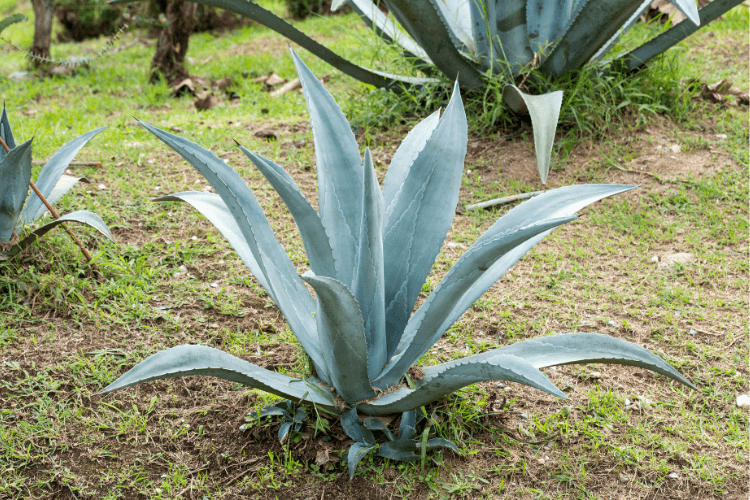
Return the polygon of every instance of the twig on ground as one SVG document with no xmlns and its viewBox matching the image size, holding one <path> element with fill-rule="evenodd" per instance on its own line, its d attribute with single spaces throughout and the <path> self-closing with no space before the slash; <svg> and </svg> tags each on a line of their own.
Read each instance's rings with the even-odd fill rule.
<svg viewBox="0 0 750 500">
<path fill-rule="evenodd" d="M 101 167 L 103 163 L 94 161 L 71 161 L 68 166 L 90 166 Z M 48 162 L 44 160 L 33 160 L 31 164 L 38 165 L 44 165 Z"/>
<path fill-rule="evenodd" d="M 465 208 L 466 211 L 472 211 L 500 205 L 510 203 L 515 201 L 528 199 L 543 193 L 546 191 L 535 191 L 537 192 L 523 193 L 506 197 L 489 200 L 488 201 L 470 205 Z"/>
</svg>

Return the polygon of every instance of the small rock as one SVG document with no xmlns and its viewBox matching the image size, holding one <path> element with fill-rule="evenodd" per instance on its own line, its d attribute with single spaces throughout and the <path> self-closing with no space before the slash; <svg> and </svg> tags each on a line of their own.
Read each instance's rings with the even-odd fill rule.
<svg viewBox="0 0 750 500">
<path fill-rule="evenodd" d="M 607 325 L 610 326 L 615 326 L 615 322 L 611 320 L 607 322 Z"/>
<path fill-rule="evenodd" d="M 727 134 L 715 134 L 715 137 L 720 140 L 724 140 L 728 138 Z"/>
<path fill-rule="evenodd" d="M 679 311 L 675 311 L 674 314 L 674 316 L 678 317 L 681 316 L 681 312 Z"/>
<path fill-rule="evenodd" d="M 675 479 L 679 479 L 679 475 L 678 474 L 673 472 L 673 473 L 668 474 L 668 477 Z"/>
<path fill-rule="evenodd" d="M 8 76 L 8 79 L 17 81 L 26 80 L 31 78 L 31 76 L 29 72 L 21 71 L 17 71 L 12 73 Z"/>
<path fill-rule="evenodd" d="M 210 287 L 215 288 L 217 288 L 219 285 L 216 283 L 212 283 L 211 282 Z"/>
<path fill-rule="evenodd" d="M 542 458 L 538 459 L 537 461 L 540 465 L 544 465 L 545 464 L 545 460 Z"/>
<path fill-rule="evenodd" d="M 750 395 L 744 395 L 744 394 L 737 397 L 736 402 L 737 406 L 741 407 L 745 407 L 750 406 Z"/>
<path fill-rule="evenodd" d="M 688 333 L 691 335 L 696 335 L 697 333 L 697 331 L 693 329 L 691 329 Z"/>
<path fill-rule="evenodd" d="M 469 175 L 472 173 L 472 169 L 471 171 L 470 169 L 466 171 L 466 174 Z"/>
<path fill-rule="evenodd" d="M 686 253 L 678 253 L 666 255 L 661 258 L 658 267 L 659 270 L 667 270 L 673 267 L 677 263 L 685 265 L 691 262 L 695 259 L 695 255 L 691 253 Z"/>
<path fill-rule="evenodd" d="M 649 399 L 644 396 L 638 396 L 637 398 L 639 401 L 640 405 L 642 409 L 647 410 L 651 407 L 651 403 Z"/>
<path fill-rule="evenodd" d="M 497 383 L 496 387 L 497 386 L 499 388 L 504 388 L 504 384 L 502 383 Z"/>
<path fill-rule="evenodd" d="M 529 418 L 528 414 L 522 413 L 518 415 L 520 416 L 519 417 L 525 420 L 528 420 Z"/>
<path fill-rule="evenodd" d="M 626 475 L 621 473 L 620 475 L 619 473 L 618 480 L 621 482 L 625 483 L 630 481 L 630 480 Z"/>
<path fill-rule="evenodd" d="M 658 256 L 654 256 L 651 258 L 651 262 L 657 263 L 659 262 L 659 258 Z"/>
<path fill-rule="evenodd" d="M 102 184 L 97 185 L 98 189 L 102 190 L 106 190 L 107 189 L 106 185 Z"/>
<path fill-rule="evenodd" d="M 154 191 L 159 191 L 161 188 L 161 186 L 155 186 L 154 189 Z"/>
<path fill-rule="evenodd" d="M 198 240 L 197 236 L 193 236 L 190 238 L 194 241 L 197 241 Z"/>
<path fill-rule="evenodd" d="M 682 150 L 680 145 L 675 144 L 670 147 L 670 150 L 675 153 L 680 153 Z"/>
<path fill-rule="evenodd" d="M 627 407 L 631 405 L 631 401 L 627 398 L 625 398 L 624 401 L 625 406 Z"/>
<path fill-rule="evenodd" d="M 590 373 L 589 376 L 590 379 L 601 379 L 602 376 L 600 372 L 596 371 Z"/>
</svg>

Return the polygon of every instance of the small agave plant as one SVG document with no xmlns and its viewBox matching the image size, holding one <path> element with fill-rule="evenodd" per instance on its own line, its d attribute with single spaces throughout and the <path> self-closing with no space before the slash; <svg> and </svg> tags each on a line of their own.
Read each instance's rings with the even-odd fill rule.
<svg viewBox="0 0 750 500">
<path fill-rule="evenodd" d="M 191 375 L 211 375 L 257 388 L 296 402 L 314 405 L 341 415 L 342 427 L 355 442 L 348 454 L 350 476 L 362 457 L 377 446 L 372 430 L 384 431 L 390 440 L 379 446 L 378 455 L 398 460 L 416 460 L 423 441 L 414 439 L 418 408 L 468 385 L 489 380 L 515 381 L 563 398 L 567 397 L 546 378 L 539 368 L 572 363 L 619 363 L 649 369 L 692 387 L 688 380 L 652 352 L 618 338 L 592 333 L 563 334 L 528 340 L 461 359 L 421 368 L 422 377 L 406 385 L 405 375 L 457 319 L 512 266 L 557 226 L 575 219 L 574 213 L 591 203 L 635 187 L 620 185 L 578 185 L 551 190 L 518 206 L 505 215 L 467 250 L 413 315 L 412 309 L 450 228 L 457 205 L 467 143 L 467 125 L 458 85 L 442 117 L 436 112 L 417 125 L 405 138 L 392 160 L 381 190 L 368 148 L 362 158 L 346 118 L 329 93 L 292 51 L 311 117 L 318 175 L 318 211 L 314 209 L 282 167 L 248 150 L 239 147 L 275 188 L 293 215 L 305 246 L 311 270 L 300 277 L 272 230 L 255 196 L 238 174 L 222 160 L 196 144 L 142 122 L 144 127 L 180 154 L 209 180 L 218 193 L 182 192 L 158 199 L 191 203 L 221 231 L 277 305 L 312 362 L 315 375 L 302 379 L 282 375 L 207 346 L 183 345 L 151 355 L 104 389 L 107 393 L 152 380 Z M 397 413 L 403 413 L 397 439 L 372 416 Z M 425 443 L 428 448 L 456 446 L 447 440 L 433 439 Z M 313 299 L 304 282 L 314 289 Z"/>
<path fill-rule="evenodd" d="M 11 128 L 5 106 L 0 117 L 0 137 L 10 150 L 0 149 L 0 256 L 14 255 L 56 226 L 66 221 L 83 223 L 92 226 L 111 240 L 114 240 L 108 228 L 99 216 L 87 210 L 80 210 L 64 215 L 58 219 L 43 225 L 21 239 L 21 234 L 24 228 L 38 220 L 48 210 L 39 197 L 34 191 L 29 195 L 32 170 L 32 138 L 17 147 Z M 77 154 L 90 140 L 105 128 L 99 128 L 73 139 L 55 153 L 45 165 L 36 180 L 35 185 L 52 206 L 78 182 L 80 178 L 63 174 Z"/>
</svg>

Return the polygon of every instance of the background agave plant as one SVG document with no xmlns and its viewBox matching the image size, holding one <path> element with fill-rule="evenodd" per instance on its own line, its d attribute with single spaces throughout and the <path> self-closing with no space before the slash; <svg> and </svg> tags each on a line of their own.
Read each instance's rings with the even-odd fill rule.
<svg viewBox="0 0 750 500">
<path fill-rule="evenodd" d="M 87 210 L 81 210 L 70 213 L 40 227 L 24 237 L 20 237 L 24 227 L 38 220 L 48 210 L 37 194 L 33 192 L 29 195 L 32 167 L 32 138 L 17 147 L 12 131 L 6 110 L 4 105 L 0 119 L 0 137 L 9 148 L 7 153 L 4 148 L 0 148 L 0 244 L 7 254 L 15 254 L 56 226 L 68 221 L 84 223 L 92 226 L 112 241 L 113 237 L 103 220 L 96 214 Z M 52 206 L 78 182 L 80 178 L 63 174 L 77 154 L 90 140 L 105 128 L 100 128 L 77 137 L 58 150 L 45 165 L 37 178 L 35 185 Z"/>
<path fill-rule="evenodd" d="M 183 345 L 150 356 L 104 389 L 106 393 L 151 380 L 190 375 L 212 375 L 258 388 L 293 401 L 317 405 L 341 415 L 343 428 L 357 443 L 349 452 L 350 475 L 360 458 L 376 446 L 371 430 L 384 430 L 358 414 L 377 415 L 403 412 L 400 437 L 380 447 L 379 454 L 401 460 L 413 460 L 421 443 L 414 439 L 415 410 L 469 384 L 490 380 L 506 380 L 524 384 L 566 398 L 538 369 L 554 365 L 595 362 L 627 364 L 649 369 L 691 386 L 690 382 L 652 352 L 622 340 L 593 333 L 563 334 L 528 340 L 473 356 L 423 368 L 423 376 L 410 387 L 404 384 L 405 374 L 477 298 L 556 226 L 575 219 L 574 213 L 593 202 L 635 187 L 612 185 L 577 185 L 551 190 L 511 210 L 468 249 L 413 315 L 411 311 L 449 230 L 456 210 L 467 142 L 467 123 L 457 85 L 442 118 L 437 111 L 416 126 L 407 136 L 393 157 L 381 191 L 368 148 L 362 159 L 347 120 L 332 97 L 292 51 L 311 117 L 318 175 L 318 212 L 311 206 L 282 166 L 240 147 L 285 201 L 299 228 L 311 270 L 300 277 L 277 239 L 250 188 L 225 162 L 200 146 L 142 122 L 143 126 L 185 158 L 212 184 L 218 194 L 182 192 L 156 200 L 188 202 L 206 216 L 226 237 L 284 315 L 312 362 L 314 375 L 302 380 L 279 374 L 207 346 Z M 424 443 L 427 447 L 454 446 L 443 439 Z M 302 280 L 315 290 L 313 299 Z"/>
<path fill-rule="evenodd" d="M 332 7 L 333 11 L 348 3 L 376 33 L 389 43 L 395 43 L 424 72 L 431 75 L 441 73 L 450 79 L 456 78 L 465 90 L 478 90 L 485 86 L 490 74 L 502 74 L 507 84 L 502 98 L 515 112 L 529 114 L 532 121 L 539 174 L 542 182 L 546 183 L 549 167 L 549 156 L 562 101 L 562 93 L 554 92 L 536 96 L 525 94 L 512 84 L 514 79 L 525 66 L 533 65 L 554 78 L 579 68 L 592 59 L 603 59 L 625 30 L 633 26 L 652 0 L 383 0 L 402 30 L 379 10 L 377 3 L 370 0 L 335 0 Z M 221 8 L 250 18 L 282 34 L 346 74 L 374 86 L 400 90 L 404 87 L 438 81 L 434 78 L 407 77 L 364 68 L 341 57 L 251 0 L 192 0 L 197 3 Z M 630 71 L 637 68 L 694 32 L 701 24 L 706 25 L 743 0 L 715 0 L 698 12 L 694 0 L 669 0 L 688 18 L 658 37 L 620 57 Z M 127 3 L 135 0 L 116 0 L 112 3 Z"/>
</svg>

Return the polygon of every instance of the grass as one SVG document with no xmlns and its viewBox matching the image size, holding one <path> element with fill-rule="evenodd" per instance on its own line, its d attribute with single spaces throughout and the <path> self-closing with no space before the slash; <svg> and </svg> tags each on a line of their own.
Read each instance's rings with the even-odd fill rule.
<svg viewBox="0 0 750 500">
<path fill-rule="evenodd" d="M 747 9 L 738 8 L 676 49 L 649 71 L 624 80 L 615 75 L 603 82 L 571 81 L 550 179 L 552 186 L 581 182 L 638 183 L 640 189 L 586 209 L 581 220 L 559 228 L 476 303 L 421 361 L 428 365 L 554 332 L 597 331 L 633 341 L 662 355 L 699 386 L 694 393 L 644 371 L 608 365 L 558 367 L 545 372 L 571 399 L 562 402 L 515 384 L 479 383 L 427 409 L 435 435 L 458 441 L 463 456 L 438 452 L 415 464 L 399 464 L 368 456 L 351 484 L 340 460 L 346 447 L 335 420 L 322 416 L 331 432 L 314 434 L 315 415 L 310 414 L 302 435 L 283 447 L 276 439 L 279 421 L 269 420 L 239 431 L 249 412 L 275 401 L 271 396 L 211 378 L 191 378 L 150 383 L 103 398 L 96 393 L 137 362 L 164 347 L 201 342 L 285 373 L 305 373 L 306 363 L 282 316 L 220 235 L 205 219 L 184 205 L 151 203 L 153 196 L 208 186 L 194 171 L 133 123 L 132 115 L 200 143 L 233 164 L 257 194 L 283 245 L 301 273 L 308 267 L 293 222 L 270 187 L 233 146 L 232 138 L 285 166 L 311 200 L 315 192 L 312 138 L 301 94 L 272 99 L 251 77 L 273 71 L 287 79 L 294 77 L 283 39 L 258 27 L 191 38 L 191 72 L 218 79 L 229 75 L 240 98 L 198 113 L 189 98 L 170 98 L 168 87 L 145 84 L 152 48 L 139 43 L 66 79 L 0 82 L 17 138 L 34 137 L 34 158 L 46 158 L 68 140 L 105 123 L 110 127 L 80 152 L 79 159 L 103 161 L 102 168 L 73 168 L 90 179 L 59 202 L 60 213 L 86 208 L 102 215 L 120 242 L 115 247 L 84 227 L 75 229 L 98 259 L 105 280 L 94 281 L 77 248 L 62 231 L 53 232 L 16 259 L 0 263 L 0 498 L 309 498 L 381 498 L 616 498 L 747 497 L 748 413 L 733 402 L 748 391 L 748 162 L 746 109 L 722 108 L 695 99 L 695 92 L 679 84 L 681 78 L 728 79 L 747 90 L 746 63 L 729 64 L 716 54 L 748 47 L 734 42 L 747 28 Z M 529 130 L 486 99 L 474 101 L 467 167 L 460 198 L 462 205 L 539 188 Z M 331 74 L 327 85 L 357 126 L 359 144 L 369 143 L 381 174 L 415 117 L 440 104 L 443 89 L 406 101 L 356 85 L 320 62 L 302 54 L 317 75 Z M 346 55 L 393 70 L 390 52 L 378 52 L 354 16 L 309 19 L 298 25 Z M 463 252 L 508 208 L 459 215 L 424 290 L 425 296 Z M 53 46 L 58 57 L 98 50 L 105 40 Z M 2 77 L 24 68 L 23 57 L 4 46 Z M 682 252 L 694 255 L 687 263 L 663 267 L 651 260 Z M 3 33 L 21 45 L 30 37 L 16 26 Z M 252 134 L 260 128 L 275 130 L 277 141 L 267 141 Z M 129 32 L 120 43 L 127 44 L 143 34 Z M 329 462 L 315 463 L 319 451 L 327 452 Z M 0 3 L 0 14 L 12 9 L 15 2 Z"/>
</svg>

